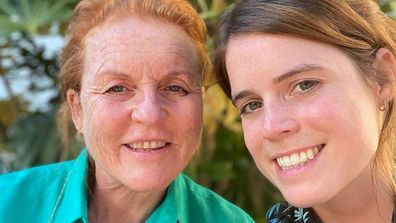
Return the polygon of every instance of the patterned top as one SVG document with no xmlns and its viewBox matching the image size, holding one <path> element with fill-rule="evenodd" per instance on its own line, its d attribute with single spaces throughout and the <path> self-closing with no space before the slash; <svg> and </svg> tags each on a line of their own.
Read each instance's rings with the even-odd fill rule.
<svg viewBox="0 0 396 223">
<path fill-rule="evenodd" d="M 320 222 L 317 218 L 315 212 L 310 208 L 298 208 L 293 206 L 286 202 L 281 202 L 271 207 L 268 211 L 266 215 L 267 223 L 316 223 Z M 396 207 L 394 208 L 392 219 L 392 223 L 396 223 Z"/>
</svg>

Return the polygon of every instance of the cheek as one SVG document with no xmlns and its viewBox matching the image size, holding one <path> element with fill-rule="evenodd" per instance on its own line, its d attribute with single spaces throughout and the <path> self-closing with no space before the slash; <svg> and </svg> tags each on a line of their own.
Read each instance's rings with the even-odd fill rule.
<svg viewBox="0 0 396 223">
<path fill-rule="evenodd" d="M 166 124 L 176 137 L 178 142 L 182 145 L 182 149 L 180 155 L 184 161 L 189 161 L 191 157 L 195 152 L 198 147 L 201 137 L 203 125 L 202 115 L 203 117 L 202 99 L 198 97 L 195 97 L 194 100 L 187 100 L 180 104 L 179 102 L 177 106 L 172 106 L 173 110 L 169 110 L 169 118 Z"/>
<path fill-rule="evenodd" d="M 104 145 L 104 141 L 108 141 L 115 137 L 120 136 L 122 130 L 127 128 L 123 127 L 129 123 L 130 117 L 128 110 L 122 103 L 109 101 L 102 98 L 93 98 L 95 99 L 88 100 L 83 110 L 84 114 L 84 135 L 87 143 L 95 143 L 100 145 Z"/>
<path fill-rule="evenodd" d="M 374 152 L 379 139 L 377 118 L 375 112 L 375 108 L 373 108 L 369 100 L 362 98 L 358 100 L 347 100 L 351 98 L 346 95 L 342 97 L 338 96 L 322 98 L 310 105 L 308 109 L 303 112 L 296 112 L 304 119 L 300 120 L 308 127 L 316 130 L 316 132 L 324 134 L 324 138 L 332 145 L 332 148 L 340 149 L 339 153 L 343 153 L 344 158 L 357 159 L 360 157 L 360 160 L 367 160 L 367 155 Z"/>
<path fill-rule="evenodd" d="M 271 173 L 272 167 L 272 160 L 270 160 L 267 152 L 264 146 L 265 146 L 264 140 L 262 136 L 260 125 L 260 120 L 242 120 L 242 124 L 245 143 L 251 155 L 252 156 L 257 167 L 262 174 L 275 185 L 274 177 L 274 173 Z"/>
<path fill-rule="evenodd" d="M 376 117 L 372 109 L 367 100 L 363 99 L 363 98 L 358 101 L 346 100 L 348 97 L 343 98 L 323 98 L 322 100 L 318 100 L 316 103 L 311 106 L 311 111 L 307 113 L 318 119 L 317 123 L 322 123 L 329 126 L 329 129 L 333 129 L 338 132 L 354 134 L 364 131 L 367 129 L 373 130 L 377 128 L 375 124 Z M 344 131 L 337 131 L 337 129 L 342 130 Z"/>
<path fill-rule="evenodd" d="M 128 109 L 123 103 L 112 101 L 102 99 L 98 98 L 98 99 L 89 101 L 84 112 L 84 119 L 87 120 L 87 124 L 93 127 L 100 127 L 104 128 L 111 127 L 111 123 L 118 124 L 121 122 L 125 122 L 125 118 L 130 118 Z"/>
<path fill-rule="evenodd" d="M 260 120 L 256 119 L 246 120 L 242 119 L 242 125 L 245 143 L 249 151 L 252 156 L 256 161 L 257 162 L 266 158 L 264 152 L 265 151 L 263 147 L 264 143 L 263 142 L 263 137 L 261 137 L 261 135 Z M 260 163 L 256 163 L 259 165 L 260 167 Z"/>
<path fill-rule="evenodd" d="M 174 111 L 176 122 L 179 118 L 181 123 L 179 127 L 184 126 L 184 128 L 188 128 L 187 132 L 188 131 L 193 132 L 197 132 L 201 134 L 203 126 L 203 109 L 202 98 L 200 97 L 194 97 L 189 100 L 184 104 L 186 105 L 179 106 L 183 108 L 176 109 L 179 111 Z"/>
</svg>

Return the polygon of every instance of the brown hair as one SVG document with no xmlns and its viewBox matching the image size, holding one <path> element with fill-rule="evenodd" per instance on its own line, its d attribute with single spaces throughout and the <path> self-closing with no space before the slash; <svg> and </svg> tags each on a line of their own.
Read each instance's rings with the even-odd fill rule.
<svg viewBox="0 0 396 223">
<path fill-rule="evenodd" d="M 63 99 L 63 103 L 58 114 L 58 124 L 65 146 L 68 147 L 69 132 L 70 112 L 66 99 L 66 94 L 68 89 L 72 89 L 80 91 L 83 72 L 84 68 L 85 46 L 85 42 L 88 35 L 91 30 L 102 25 L 106 22 L 115 17 L 124 17 L 155 18 L 181 27 L 189 36 L 196 47 L 202 74 L 202 80 L 205 79 L 209 70 L 209 63 L 205 46 L 206 34 L 207 30 L 204 22 L 191 5 L 186 0 L 83 0 L 75 7 L 68 31 L 67 39 L 67 43 L 63 50 L 61 57 L 60 82 Z"/>
<path fill-rule="evenodd" d="M 237 3 L 234 8 L 225 13 L 222 17 L 214 55 L 214 66 L 219 84 L 228 97 L 232 95 L 225 60 L 228 40 L 234 36 L 252 33 L 265 33 L 290 35 L 322 42 L 336 46 L 352 59 L 361 72 L 365 80 L 374 80 L 381 81 L 381 73 L 373 69 L 373 65 L 378 49 L 385 48 L 389 50 L 395 55 L 396 51 L 396 23 L 385 15 L 373 0 L 275 0 L 242 0 Z M 396 140 L 395 135 L 396 129 L 396 114 L 394 108 L 395 96 L 389 103 L 381 133 L 379 146 L 374 159 L 374 170 L 379 172 L 395 193 L 396 189 L 394 178 L 395 152 Z M 396 88 L 393 83 L 393 92 L 396 93 Z"/>
</svg>

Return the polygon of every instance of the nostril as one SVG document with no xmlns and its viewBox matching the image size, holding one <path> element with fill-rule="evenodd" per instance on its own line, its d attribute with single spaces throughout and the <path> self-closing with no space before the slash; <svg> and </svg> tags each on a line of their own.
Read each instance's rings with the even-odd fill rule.
<svg viewBox="0 0 396 223">
<path fill-rule="evenodd" d="M 295 120 L 286 118 L 276 120 L 272 120 L 264 125 L 262 131 L 263 136 L 265 139 L 272 140 L 278 139 L 293 134 L 298 131 L 299 127 L 299 124 Z"/>
<path fill-rule="evenodd" d="M 145 104 L 146 105 L 136 106 L 132 111 L 131 117 L 133 121 L 134 121 L 142 123 L 146 123 L 151 124 L 157 122 L 161 120 L 165 117 L 166 113 L 164 109 L 158 104 L 153 104 L 149 105 Z"/>
</svg>

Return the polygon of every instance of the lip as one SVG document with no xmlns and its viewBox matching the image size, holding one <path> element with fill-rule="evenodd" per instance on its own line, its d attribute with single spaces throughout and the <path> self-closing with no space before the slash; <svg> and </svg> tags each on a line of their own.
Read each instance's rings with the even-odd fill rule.
<svg viewBox="0 0 396 223">
<path fill-rule="evenodd" d="M 128 145 L 124 144 L 122 146 L 123 149 L 129 157 L 130 156 L 134 157 L 134 159 L 146 160 L 149 159 L 160 159 L 164 157 L 164 156 L 170 152 L 173 147 L 173 144 L 171 143 L 166 143 L 164 147 L 153 149 L 131 149 Z"/>
<path fill-rule="evenodd" d="M 288 176 L 299 174 L 309 169 L 313 166 L 314 166 L 317 161 L 321 156 L 323 150 L 326 146 L 326 144 L 319 144 L 315 146 L 317 147 L 322 146 L 319 151 L 315 156 L 313 159 L 309 160 L 304 164 L 300 166 L 295 167 L 288 169 L 284 169 L 278 164 L 277 159 L 278 158 L 285 156 L 289 156 L 293 154 L 293 153 L 297 153 L 308 149 L 313 147 L 307 147 L 294 150 L 292 150 L 282 153 L 278 153 L 276 157 L 272 160 L 276 170 L 279 174 L 279 175 Z"/>
<path fill-rule="evenodd" d="M 160 140 L 147 140 L 143 141 L 135 141 L 131 143 L 123 144 L 125 145 L 131 149 L 136 150 L 142 149 L 143 150 L 155 149 L 159 149 L 167 144 L 168 142 Z"/>
<path fill-rule="evenodd" d="M 145 152 L 149 152 L 164 149 L 162 148 L 168 147 L 171 143 L 165 141 L 155 140 L 149 141 L 151 140 L 146 140 L 148 141 L 136 141 L 132 143 L 123 144 L 123 146 L 128 148 L 130 150 L 134 152 L 140 152 L 144 153 Z M 143 145 L 147 146 L 146 145 L 147 143 L 150 144 L 152 144 L 152 142 L 155 142 L 156 146 L 164 144 L 164 145 L 160 147 L 150 148 L 135 148 L 131 147 L 133 143 L 134 144 L 138 144 L 140 147 L 144 147 Z M 150 147 L 149 145 L 148 147 Z"/>
<path fill-rule="evenodd" d="M 311 146 L 304 147 L 293 149 L 291 149 L 287 151 L 281 152 L 279 152 L 272 156 L 271 159 L 276 162 L 276 159 L 285 156 L 289 156 L 293 154 L 294 153 L 298 153 L 309 149 L 310 148 L 317 147 L 323 145 L 323 148 L 319 150 L 322 150 L 326 144 L 324 143 L 320 143 L 322 144 L 318 144 Z"/>
</svg>

